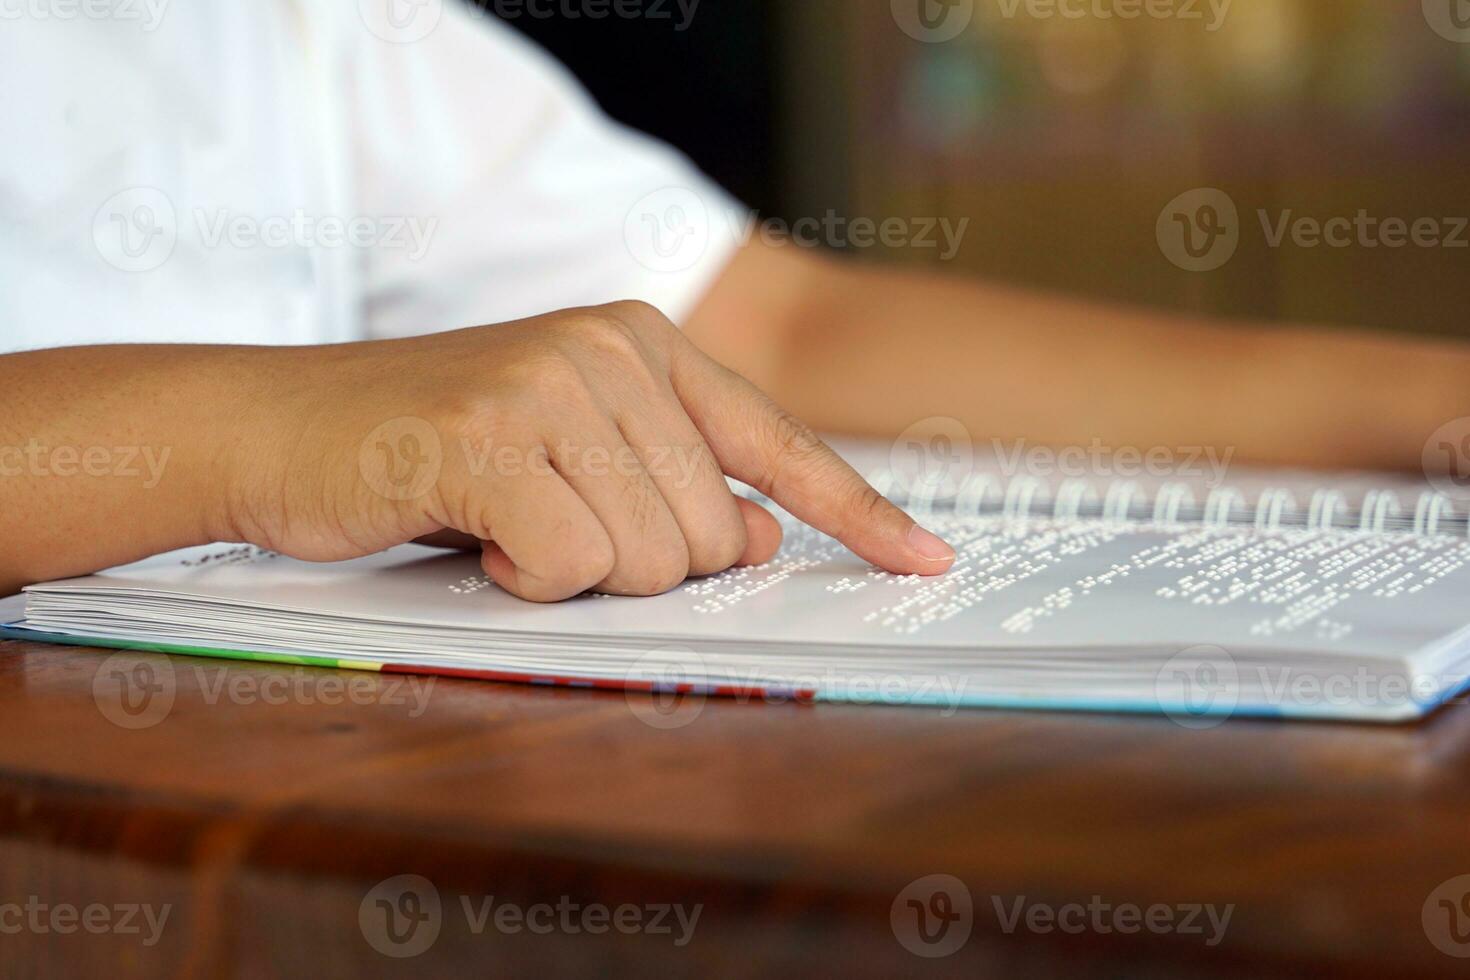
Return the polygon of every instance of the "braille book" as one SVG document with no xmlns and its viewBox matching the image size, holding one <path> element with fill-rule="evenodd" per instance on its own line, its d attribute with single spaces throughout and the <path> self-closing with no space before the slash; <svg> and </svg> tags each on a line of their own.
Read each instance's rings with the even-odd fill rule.
<svg viewBox="0 0 1470 980">
<path fill-rule="evenodd" d="M 10 636 L 67 643 L 394 672 L 422 672 L 520 682 L 725 696 L 766 701 L 1130 711 L 1161 713 L 1197 727 L 1235 716 L 1411 721 L 1461 693 L 1470 670 L 1470 541 L 1451 501 L 1423 488 L 1366 489 L 1347 480 L 1329 489 L 1266 475 L 1204 492 L 1179 484 L 967 480 L 943 495 L 896 492 L 890 474 L 873 476 L 958 549 L 958 562 L 946 577 L 893 576 L 868 565 L 832 540 L 783 515 L 786 544 L 773 562 L 689 582 L 670 594 L 648 599 L 588 595 L 554 607 L 525 603 L 500 591 L 481 572 L 477 556 L 410 545 L 336 564 L 310 564 L 245 546 L 224 545 L 174 552 L 100 574 L 28 588 L 24 618 L 5 627 Z"/>
</svg>

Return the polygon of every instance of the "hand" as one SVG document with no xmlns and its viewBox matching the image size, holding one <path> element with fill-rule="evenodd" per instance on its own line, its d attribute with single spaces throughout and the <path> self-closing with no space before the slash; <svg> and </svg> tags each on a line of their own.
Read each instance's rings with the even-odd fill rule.
<svg viewBox="0 0 1470 980">
<path fill-rule="evenodd" d="M 478 540 L 486 573 L 507 591 L 533 601 L 559 601 L 590 590 L 622 595 L 658 595 L 689 577 L 770 560 L 780 545 L 780 526 L 767 511 L 730 493 L 724 474 L 750 484 L 813 526 L 834 536 L 864 558 L 894 573 L 939 574 L 950 568 L 954 551 L 883 498 L 805 426 L 740 377 L 706 357 L 654 308 L 638 303 L 622 303 L 420 338 L 271 352 L 266 410 L 258 439 L 243 447 L 248 465 L 232 467 L 226 491 L 230 528 L 239 539 L 307 560 L 342 560 L 447 531 Z"/>
</svg>

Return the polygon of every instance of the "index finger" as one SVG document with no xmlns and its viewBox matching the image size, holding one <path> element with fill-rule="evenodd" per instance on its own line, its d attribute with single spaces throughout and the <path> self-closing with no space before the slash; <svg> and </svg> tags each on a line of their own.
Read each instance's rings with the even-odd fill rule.
<svg viewBox="0 0 1470 980">
<path fill-rule="evenodd" d="M 680 400 L 727 474 L 754 487 L 806 523 L 836 538 L 865 560 L 896 574 L 938 575 L 948 571 L 956 559 L 955 550 L 877 492 L 802 421 L 779 407 L 754 385 L 710 359 L 691 345 L 684 345 L 673 361 L 671 374 Z"/>
</svg>

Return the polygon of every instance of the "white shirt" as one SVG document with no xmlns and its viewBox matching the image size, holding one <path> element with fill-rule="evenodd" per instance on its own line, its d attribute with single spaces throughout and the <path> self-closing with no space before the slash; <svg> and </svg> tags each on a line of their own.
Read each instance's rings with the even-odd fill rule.
<svg viewBox="0 0 1470 980">
<path fill-rule="evenodd" d="M 686 315 L 730 259 L 736 236 L 712 232 L 701 211 L 734 215 L 734 203 L 670 148 L 610 123 L 559 65 L 505 26 L 449 0 L 0 0 L 0 218 L 0 350 L 128 341 L 299 344 L 427 333 L 626 298 L 646 299 L 677 320 Z"/>
</svg>

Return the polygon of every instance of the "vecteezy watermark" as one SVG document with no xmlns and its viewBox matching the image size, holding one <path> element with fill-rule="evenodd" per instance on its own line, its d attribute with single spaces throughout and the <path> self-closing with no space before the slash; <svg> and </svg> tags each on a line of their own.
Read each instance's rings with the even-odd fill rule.
<svg viewBox="0 0 1470 980">
<path fill-rule="evenodd" d="M 438 227 L 438 217 L 404 215 L 356 215 L 316 214 L 299 207 L 289 213 L 260 215 L 239 212 L 229 208 L 193 207 L 183 222 L 170 196 L 156 188 L 141 186 L 122 190 L 105 201 L 93 217 L 93 243 L 104 260 L 122 272 L 139 273 L 157 269 L 171 258 L 182 234 L 203 249 L 368 249 L 406 252 L 409 261 L 419 261 L 427 254 Z"/>
<path fill-rule="evenodd" d="M 1155 676 L 1155 697 L 1159 709 L 1181 727 L 1196 730 L 1210 729 L 1223 724 L 1236 711 L 1241 695 L 1240 675 L 1234 658 L 1223 648 L 1211 645 L 1195 645 L 1175 654 L 1160 669 Z"/>
<path fill-rule="evenodd" d="M 145 489 L 154 489 L 159 485 L 171 454 L 171 447 L 137 446 L 99 446 L 49 445 L 33 437 L 23 445 L 0 445 L 0 478 L 30 477 L 39 478 L 69 478 L 78 476 L 141 480 Z"/>
<path fill-rule="evenodd" d="M 1001 931 L 1007 935 L 1023 932 L 1038 934 L 1096 935 L 1145 933 L 1198 937 L 1206 947 L 1217 947 L 1224 939 L 1236 906 L 1205 903 L 1154 904 L 1116 903 L 1094 894 L 1085 902 L 1054 903 L 1031 900 L 1028 896 L 990 896 L 989 903 Z M 911 882 L 897 895 L 890 908 L 890 925 L 897 941 L 913 955 L 931 959 L 951 956 L 963 948 L 972 933 L 976 916 L 974 898 L 964 882 L 949 874 L 932 874 Z"/>
<path fill-rule="evenodd" d="M 700 717 L 712 688 L 708 665 L 703 657 L 688 647 L 670 645 L 657 648 L 642 655 L 628 668 L 623 679 L 626 701 L 632 714 L 649 727 L 664 731 L 684 728 Z"/>
<path fill-rule="evenodd" d="M 152 32 L 160 26 L 170 0 L 0 0 L 0 20 L 72 21 L 77 19 L 100 21 L 137 22 L 143 32 Z"/>
<path fill-rule="evenodd" d="M 171 713 L 176 700 L 180 669 L 192 676 L 205 704 L 213 706 L 223 702 L 239 705 L 380 705 L 405 708 L 409 718 L 418 718 L 425 713 L 437 679 L 432 676 L 383 675 L 364 672 L 338 673 L 295 666 L 269 671 L 241 671 L 195 664 L 183 669 L 165 657 L 120 651 L 103 660 L 93 678 L 93 697 L 100 713 L 118 727 L 135 731 L 161 724 Z"/>
<path fill-rule="evenodd" d="M 65 902 L 47 902 L 35 895 L 29 895 L 25 902 L 0 902 L 0 935 L 14 935 L 25 933 L 36 935 L 69 935 L 83 932 L 94 935 L 140 936 L 140 945 L 151 948 L 159 942 L 173 907 L 169 902 L 156 906 L 149 903 L 121 903 L 109 904 L 94 902 L 81 905 Z"/>
<path fill-rule="evenodd" d="M 1258 208 L 1256 216 L 1264 244 L 1274 250 L 1290 245 L 1300 249 L 1382 249 L 1421 248 L 1470 249 L 1470 216 L 1423 216 L 1412 218 L 1374 215 L 1364 208 L 1351 215 L 1335 215 L 1324 218 L 1297 214 L 1292 208 L 1272 212 Z M 1161 251 L 1174 264 L 1185 271 L 1202 272 L 1218 270 L 1231 260 L 1245 234 L 1236 204 L 1225 192 L 1210 187 L 1189 191 L 1170 202 L 1159 215 L 1156 232 Z"/>
<path fill-rule="evenodd" d="M 359 928 L 364 938 L 375 951 L 392 958 L 411 958 L 426 952 L 437 940 L 443 925 L 443 906 L 438 890 L 430 880 L 420 875 L 406 874 L 392 877 L 380 882 L 367 892 L 359 906 Z"/>
<path fill-rule="evenodd" d="M 158 188 L 140 186 L 119 191 L 102 204 L 94 215 L 92 233 L 94 245 L 104 260 L 121 271 L 133 273 L 150 271 L 163 265 L 172 254 L 177 242 L 178 228 L 176 213 L 171 199 Z"/>
<path fill-rule="evenodd" d="M 1234 0 L 995 0 L 1002 16 L 1013 20 L 1020 16 L 1038 20 L 1062 19 L 1073 20 L 1089 19 L 1129 21 L 1143 19 L 1199 22 L 1211 34 L 1223 28 Z"/>
<path fill-rule="evenodd" d="M 633 478 L 642 472 L 673 489 L 686 489 L 693 485 L 700 472 L 718 469 L 718 465 L 705 445 L 656 445 L 635 447 L 624 445 L 610 448 L 605 446 L 582 446 L 564 438 L 551 445 L 532 449 L 511 445 L 497 445 L 493 439 L 473 440 L 461 437 L 459 443 L 469 474 L 478 478 L 490 473 L 504 477 L 558 473 L 565 477 L 580 476 L 603 478 L 613 475 Z"/>
<path fill-rule="evenodd" d="M 297 667 L 267 672 L 241 672 L 222 667 L 208 668 L 196 665 L 191 667 L 204 702 L 212 706 L 224 701 L 236 705 L 316 705 L 331 706 L 349 704 L 362 706 L 375 705 L 406 708 L 407 718 L 420 718 L 427 709 L 437 678 L 431 675 L 386 675 L 364 672 L 336 673 Z"/>
<path fill-rule="evenodd" d="M 548 445 L 499 444 L 492 438 L 458 438 L 459 459 L 447 459 L 438 428 L 420 417 L 398 417 L 376 427 L 359 443 L 359 472 L 372 491 L 388 499 L 402 501 L 420 498 L 434 490 L 447 463 L 453 462 L 472 478 L 496 477 L 547 476 L 607 478 L 614 475 L 630 479 L 645 474 L 670 489 L 686 489 L 695 483 L 701 472 L 714 472 L 719 466 L 705 445 L 583 446 L 564 438 Z"/>
<path fill-rule="evenodd" d="M 324 249 L 351 248 L 405 251 L 409 261 L 420 261 L 427 252 L 438 226 L 438 218 L 400 215 L 366 216 L 315 215 L 299 207 L 290 213 L 262 217 L 234 212 L 227 208 L 213 209 L 196 208 L 192 211 L 200 241 L 205 248 L 216 249 L 221 247 L 282 249 L 289 248 Z"/>
<path fill-rule="evenodd" d="M 1144 477 L 1198 480 L 1206 490 L 1222 486 L 1235 455 L 1233 446 L 1222 449 L 1212 446 L 1112 446 L 1095 437 L 1087 446 L 1052 447 L 1029 444 L 1023 439 L 1008 444 L 1000 439 L 992 439 L 992 448 L 1002 474 L 1009 478 L 1024 476 L 1042 478 L 1127 480 Z"/>
<path fill-rule="evenodd" d="M 949 874 L 932 874 L 911 882 L 896 897 L 890 907 L 890 925 L 896 939 L 909 952 L 926 959 L 936 959 L 954 955 L 968 942 L 974 926 L 974 905 L 971 893 L 963 881 Z"/>
<path fill-rule="evenodd" d="M 1193 272 L 1213 271 L 1225 265 L 1234 255 L 1239 245 L 1241 234 L 1238 209 L 1228 194 L 1216 188 L 1199 188 L 1181 194 L 1166 205 L 1159 216 L 1156 227 L 1157 241 L 1165 256 L 1178 267 Z"/>
<path fill-rule="evenodd" d="M 443 16 L 444 0 L 358 0 L 359 17 L 369 32 L 385 42 L 399 44 L 415 43 L 426 38 L 435 30 Z"/>
<path fill-rule="evenodd" d="M 1025 896 L 1009 897 L 991 896 L 991 903 L 1002 931 L 1008 935 L 1021 931 L 1041 935 L 1060 933 L 1071 935 L 1092 934 L 1134 934 L 1175 935 L 1201 938 L 1206 947 L 1214 948 L 1223 942 L 1235 909 L 1234 904 L 1218 905 L 1211 903 L 1152 904 L 1114 903 L 1094 894 L 1086 903 L 1078 902 L 1056 904 L 1032 901 Z"/>
<path fill-rule="evenodd" d="M 1428 706 L 1464 700 L 1465 675 L 1451 672 L 1382 673 L 1359 667 L 1349 670 L 1315 671 L 1288 665 L 1272 666 L 1257 664 L 1241 667 L 1227 651 L 1217 646 L 1204 645 L 1187 648 L 1169 659 L 1155 675 L 1156 707 L 1182 727 L 1197 730 L 1214 728 L 1243 712 L 1289 716 L 1339 716 L 1346 712 L 1372 711 L 1387 717 L 1400 718 L 1418 715 Z M 1174 589 L 1160 591 L 1164 598 L 1180 598 Z"/>
<path fill-rule="evenodd" d="M 1447 40 L 1458 43 L 1470 44 L 1470 0 L 1422 0 L 1423 13 L 1427 22 L 1436 33 Z"/>
<path fill-rule="evenodd" d="M 164 720 L 172 710 L 177 693 L 177 680 L 173 664 L 167 657 L 129 652 L 111 654 L 99 664 L 92 683 L 93 699 L 100 713 L 109 721 L 121 728 L 132 730 L 151 728 Z"/>
<path fill-rule="evenodd" d="M 851 673 L 833 670 L 794 672 L 773 679 L 769 674 L 712 667 L 704 657 L 685 647 L 670 646 L 651 651 L 642 657 L 626 672 L 623 685 L 631 712 L 648 726 L 664 730 L 684 728 L 699 718 L 710 698 L 737 705 L 761 704 L 770 705 L 809 704 L 822 698 L 860 705 L 909 705 L 935 709 L 940 717 L 951 717 L 968 703 L 968 679 L 943 674 Z"/>
<path fill-rule="evenodd" d="M 691 26 L 702 0 L 488 0 L 473 10 L 482 16 L 492 14 L 503 20 L 512 21 L 523 19 L 541 20 L 598 21 L 612 19 L 671 23 L 676 33 L 686 32 Z"/>
<path fill-rule="evenodd" d="M 961 421 L 950 417 L 931 417 L 917 422 L 905 429 L 890 447 L 889 470 L 899 490 L 909 497 L 916 498 L 956 495 L 975 471 L 975 453 L 970 431 Z"/>
<path fill-rule="evenodd" d="M 1470 502 L 1470 417 L 1463 417 L 1447 422 L 1438 428 L 1426 441 L 1422 453 L 1423 470 L 1431 486 L 1438 492 L 1450 500 L 1461 503 Z"/>
<path fill-rule="evenodd" d="M 364 480 L 374 492 L 389 500 L 402 501 L 417 499 L 429 493 L 437 485 L 444 463 L 443 447 L 437 428 L 422 418 L 407 416 L 389 420 L 374 428 L 362 441 L 359 448 L 359 470 Z"/>
<path fill-rule="evenodd" d="M 894 21 L 903 32 L 915 40 L 925 43 L 944 43 L 955 39 L 967 30 L 976 13 L 976 0 L 891 0 L 890 7 Z"/>
<path fill-rule="evenodd" d="M 637 262 L 653 272 L 674 273 L 690 270 L 704 257 L 715 238 L 742 246 L 758 239 L 769 247 L 864 249 L 876 247 L 933 251 L 941 262 L 953 260 L 959 252 L 970 224 L 970 218 L 924 217 L 847 217 L 831 209 L 821 216 L 762 220 L 754 210 L 712 204 L 694 190 L 682 187 L 668 187 L 645 196 L 635 203 L 625 217 L 624 234 L 627 249 Z"/>
<path fill-rule="evenodd" d="M 1470 958 L 1470 873 L 1449 878 L 1437 886 L 1425 900 L 1421 913 L 1421 921 L 1425 934 L 1433 946 L 1446 955 L 1457 958 Z"/>
<path fill-rule="evenodd" d="M 606 935 L 611 933 L 665 937 L 679 949 L 691 942 L 704 908 L 703 904 L 657 903 L 607 905 L 599 902 L 582 902 L 564 894 L 555 901 L 524 904 L 506 901 L 493 895 L 460 895 L 456 904 L 468 932 L 476 937 L 491 931 L 504 935 Z M 394 958 L 413 958 L 432 948 L 446 924 L 446 908 L 434 883 L 421 875 L 407 874 L 385 879 L 367 892 L 359 906 L 359 928 L 365 940 L 379 953 Z"/>
</svg>

